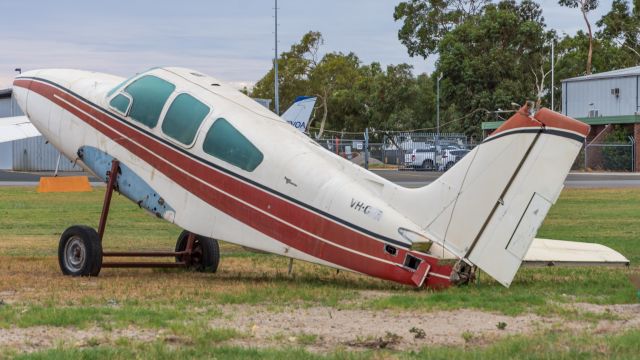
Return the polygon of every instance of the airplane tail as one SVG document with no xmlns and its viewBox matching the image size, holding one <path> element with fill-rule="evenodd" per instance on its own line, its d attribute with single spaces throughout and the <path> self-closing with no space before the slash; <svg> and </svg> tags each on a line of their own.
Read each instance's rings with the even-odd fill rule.
<svg viewBox="0 0 640 360">
<path fill-rule="evenodd" d="M 509 286 L 521 264 L 537 231 L 551 206 L 557 199 L 563 187 L 563 183 L 589 131 L 589 125 L 544 108 L 531 115 L 529 105 L 526 105 L 436 181 L 422 188 L 401 190 L 393 201 L 406 214 L 447 250 L 468 263 L 476 265 L 505 286 Z"/>
<path fill-rule="evenodd" d="M 316 100 L 316 97 L 312 97 L 299 96 L 295 100 L 292 106 L 285 111 L 281 116 L 287 122 L 302 132 L 306 131 L 307 126 L 312 114 Z"/>
</svg>

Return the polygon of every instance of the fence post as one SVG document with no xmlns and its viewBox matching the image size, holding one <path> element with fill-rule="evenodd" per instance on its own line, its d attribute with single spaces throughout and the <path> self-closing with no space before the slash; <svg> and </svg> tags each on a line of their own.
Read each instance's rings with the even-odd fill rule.
<svg viewBox="0 0 640 360">
<path fill-rule="evenodd" d="M 585 148 L 584 155 L 584 170 L 586 171 L 588 167 L 588 154 L 587 156 L 588 150 L 588 144 L 586 139 L 585 137 L 584 150 Z"/>
<path fill-rule="evenodd" d="M 365 169 L 369 170 L 369 139 L 368 128 L 369 127 L 365 128 L 364 141 L 365 163 L 364 161 Z"/>
</svg>

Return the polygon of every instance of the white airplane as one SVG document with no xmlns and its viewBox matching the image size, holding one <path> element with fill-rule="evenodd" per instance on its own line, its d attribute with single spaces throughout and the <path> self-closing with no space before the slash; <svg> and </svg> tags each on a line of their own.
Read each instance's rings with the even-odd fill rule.
<svg viewBox="0 0 640 360">
<path fill-rule="evenodd" d="M 72 226 L 63 233 L 59 246 L 59 263 L 64 274 L 77 276 L 98 275 L 103 264 L 102 257 L 118 254 L 103 252 L 101 241 L 112 188 L 154 214 L 184 229 L 173 253 L 181 264 L 191 264 L 202 270 L 215 271 L 219 258 L 217 239 L 263 251 L 415 286 L 443 287 L 468 281 L 477 266 L 504 285 L 509 287 L 524 258 L 541 223 L 562 190 L 564 180 L 589 130 L 588 125 L 546 109 L 536 110 L 526 105 L 434 183 L 418 189 L 400 187 L 326 150 L 274 114 L 237 90 L 197 71 L 180 68 L 156 68 L 126 80 L 112 75 L 76 70 L 38 70 L 22 73 L 13 83 L 18 104 L 37 129 L 63 154 L 108 182 L 103 213 L 98 231 L 84 226 Z M 454 266 L 441 263 L 440 259 L 455 258 Z"/>
<path fill-rule="evenodd" d="M 26 116 L 15 116 L 11 117 L 0 118 L 0 143 L 33 137 L 36 137 L 41 135 Z M 292 105 L 280 116 L 287 122 L 302 132 L 304 132 L 311 117 L 316 100 L 316 97 L 302 96 L 298 96 Z"/>
<path fill-rule="evenodd" d="M 302 96 L 298 96 L 294 101 L 291 107 L 281 115 L 282 119 L 283 119 L 291 125 L 300 131 L 305 132 L 307 128 L 309 119 L 310 119 L 314 108 L 317 97 Z"/>
</svg>

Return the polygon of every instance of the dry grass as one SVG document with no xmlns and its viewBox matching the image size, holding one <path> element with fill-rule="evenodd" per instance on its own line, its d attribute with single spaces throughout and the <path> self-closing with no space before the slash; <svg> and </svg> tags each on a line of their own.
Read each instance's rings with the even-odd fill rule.
<svg viewBox="0 0 640 360">
<path fill-rule="evenodd" d="M 193 356 L 211 357 L 210 344 L 202 333 L 225 340 L 245 336 L 231 332 L 211 333 L 208 320 L 225 314 L 223 307 L 231 304 L 252 308 L 255 304 L 274 312 L 287 311 L 292 307 L 325 307 L 355 311 L 359 309 L 420 313 L 444 310 L 476 309 L 510 315 L 535 313 L 539 315 L 587 323 L 618 319 L 615 314 L 595 314 L 565 308 L 572 303 L 621 304 L 637 302 L 636 291 L 628 280 L 628 275 L 639 270 L 635 264 L 629 269 L 522 269 L 510 289 L 506 289 L 484 276 L 480 284 L 438 292 L 421 291 L 368 277 L 295 261 L 293 277 L 287 274 L 288 259 L 270 255 L 252 253 L 231 244 L 222 244 L 222 259 L 218 274 L 204 274 L 182 270 L 104 269 L 98 278 L 71 278 L 60 275 L 56 256 L 58 239 L 63 230 L 73 224 L 97 225 L 103 191 L 79 194 L 38 194 L 31 188 L 0 188 L 0 327 L 9 328 L 18 327 L 57 326 L 90 329 L 123 329 L 132 325 L 140 329 L 165 329 L 170 336 L 196 339 L 180 345 L 192 350 L 175 352 L 175 344 L 151 344 L 158 357 Z M 620 250 L 633 261 L 640 260 L 640 206 L 640 190 L 569 190 L 564 192 L 545 223 L 540 235 L 551 238 L 600 242 Z M 123 197 L 115 196 L 105 240 L 105 249 L 172 249 L 180 229 L 145 213 Z M 118 357 L 145 356 L 150 347 L 134 343 L 112 343 L 86 353 L 101 357 Z M 315 357 L 298 350 L 250 352 L 233 348 L 220 348 L 216 355 L 280 357 L 284 354 L 302 357 Z M 476 355 L 519 354 L 532 348 L 525 345 L 527 339 L 517 339 L 487 350 L 479 349 Z M 545 339 L 571 347 L 581 343 L 579 339 L 543 334 L 531 340 L 549 354 Z M 619 350 L 611 346 L 625 346 L 639 335 L 636 331 L 618 338 L 597 342 L 606 348 L 604 354 L 610 355 Z M 443 349 L 413 355 L 436 354 L 465 358 L 468 354 Z M 75 349 L 46 353 L 53 357 L 78 356 Z M 309 337 L 295 346 L 308 346 L 315 333 L 287 335 Z M 382 352 L 376 355 L 385 357 L 398 355 Z M 364 353 L 363 358 L 377 354 Z"/>
</svg>

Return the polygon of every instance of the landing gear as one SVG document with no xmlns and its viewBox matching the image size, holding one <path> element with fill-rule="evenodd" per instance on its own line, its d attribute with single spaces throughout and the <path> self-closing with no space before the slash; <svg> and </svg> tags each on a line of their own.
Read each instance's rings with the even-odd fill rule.
<svg viewBox="0 0 640 360">
<path fill-rule="evenodd" d="M 188 267 L 196 271 L 215 273 L 218 267 L 220 259 L 220 253 L 218 241 L 214 239 L 198 235 L 195 235 L 190 238 L 191 233 L 187 231 L 183 231 L 179 236 L 176 243 L 175 253 L 184 253 L 175 257 L 177 263 L 184 263 Z M 189 255 L 186 254 L 189 247 L 191 249 Z"/>
<path fill-rule="evenodd" d="M 461 259 L 454 266 L 451 273 L 450 280 L 454 285 L 465 285 L 475 280 L 475 267 L 467 263 Z"/>
<path fill-rule="evenodd" d="M 107 221 L 113 190 L 117 188 L 118 175 L 120 171 L 119 162 L 113 158 L 111 165 L 111 170 L 107 172 L 108 180 L 98 231 L 88 226 L 76 225 L 69 228 L 62 234 L 59 245 L 58 252 L 59 265 L 64 275 L 73 276 L 97 276 L 102 268 L 112 267 L 117 268 L 138 268 L 142 267 L 149 268 L 155 267 L 170 268 L 182 267 L 191 268 L 197 271 L 213 273 L 217 270 L 220 258 L 219 246 L 217 240 L 194 234 L 184 230 L 176 242 L 175 251 L 135 251 L 123 252 L 103 251 L 102 241 Z M 131 261 L 103 262 L 103 257 L 116 257 L 120 258 L 141 257 L 175 257 L 176 262 L 147 262 Z"/>
<path fill-rule="evenodd" d="M 101 270 L 102 264 L 102 245 L 99 237 L 96 231 L 92 228 L 87 226 L 76 225 L 67 229 L 62 235 L 59 243 L 58 252 L 58 258 L 60 267 L 64 275 L 75 276 L 97 276 Z"/>
</svg>

